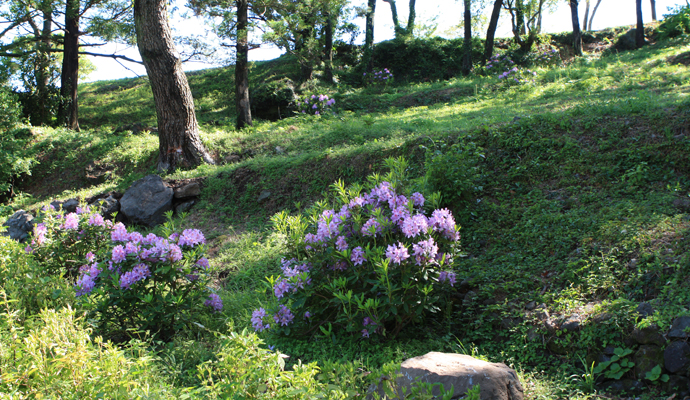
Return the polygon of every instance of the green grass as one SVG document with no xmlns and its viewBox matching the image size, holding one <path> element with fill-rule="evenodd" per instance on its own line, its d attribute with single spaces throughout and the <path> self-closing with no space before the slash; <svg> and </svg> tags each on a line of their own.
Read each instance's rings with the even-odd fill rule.
<svg viewBox="0 0 690 400">
<path fill-rule="evenodd" d="M 504 362 L 518 369 L 529 399 L 590 398 L 571 376 L 584 374 L 576 358 L 590 359 L 606 346 L 624 346 L 623 337 L 637 323 L 634 309 L 640 301 L 656 301 L 658 311 L 651 320 L 666 327 L 675 316 L 687 313 L 690 213 L 673 202 L 690 194 L 690 72 L 687 66 L 667 64 L 668 57 L 690 51 L 686 38 L 627 53 L 575 60 L 564 67 L 540 70 L 534 85 L 506 88 L 493 78 L 476 76 L 440 82 L 365 89 L 348 87 L 322 88 L 338 100 L 333 116 L 287 118 L 276 122 L 258 121 L 253 128 L 233 130 L 232 68 L 214 69 L 190 76 L 204 141 L 219 164 L 174 173 L 167 178 L 208 177 L 200 204 L 179 224 L 184 227 L 201 227 L 207 235 L 218 287 L 226 306 L 220 318 L 204 317 L 167 346 L 156 346 L 153 369 L 169 378 L 165 384 L 178 388 L 200 385 L 195 366 L 213 358 L 220 347 L 218 333 L 249 328 L 251 311 L 267 300 L 260 289 L 266 276 L 279 274 L 279 259 L 286 253 L 284 240 L 272 232 L 268 222 L 273 213 L 286 209 L 294 213 L 316 201 L 333 181 L 362 182 L 370 173 L 381 172 L 384 158 L 404 155 L 410 162 L 410 176 L 420 178 L 426 174 L 425 155 L 444 151 L 454 143 L 475 143 L 485 154 L 474 183 L 478 190 L 448 205 L 460 223 L 464 256 L 455 266 L 461 280 L 450 318 L 429 318 L 424 325 L 411 326 L 397 339 L 365 342 L 357 338 L 316 336 L 306 339 L 265 336 L 266 341 L 291 357 L 287 363 L 319 361 L 325 379 L 360 393 L 387 364 L 430 351 L 454 351 L 477 354 L 496 362 Z M 155 113 L 147 82 L 142 78 L 83 85 L 80 94 L 84 131 L 78 134 L 61 129 L 38 129 L 29 150 L 40 162 L 11 206 L 35 209 L 56 197 L 61 199 L 127 188 L 134 180 L 154 171 L 158 139 L 153 135 L 118 135 L 110 133 L 122 120 L 155 125 Z M 549 332 L 524 305 L 545 303 L 552 316 L 585 315 L 581 330 L 575 333 Z M 296 72 L 290 63 L 280 60 L 256 64 L 252 69 L 253 83 Z M 82 178 L 85 165 L 92 160 L 114 168 L 111 180 L 92 187 Z M 264 190 L 272 193 L 265 203 L 256 201 Z M 609 314 L 610 318 L 597 323 L 595 317 Z M 446 187 L 458 184 L 449 179 Z"/>
</svg>

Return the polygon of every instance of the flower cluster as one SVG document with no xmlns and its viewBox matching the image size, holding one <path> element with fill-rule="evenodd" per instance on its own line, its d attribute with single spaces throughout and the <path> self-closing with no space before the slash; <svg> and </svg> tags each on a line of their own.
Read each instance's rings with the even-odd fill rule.
<svg viewBox="0 0 690 400">
<path fill-rule="evenodd" d="M 204 305 L 210 307 L 216 311 L 217 312 L 222 310 L 223 306 L 222 300 L 221 299 L 217 294 L 213 293 L 211 294 L 210 294 L 208 299 L 205 301 Z"/>
<path fill-rule="evenodd" d="M 327 95 L 323 94 L 315 95 L 317 94 L 312 94 L 298 100 L 297 105 L 298 111 L 303 114 L 321 115 L 332 107 L 335 103 L 335 99 L 330 99 Z"/>
<path fill-rule="evenodd" d="M 174 234 L 171 221 L 164 225 L 162 237 L 151 232 L 145 236 L 138 232 L 130 231 L 121 223 L 113 223 L 86 207 L 79 207 L 76 212 L 62 215 L 51 207 L 45 207 L 41 222 L 35 226 L 33 238 L 27 249 L 38 261 L 47 267 L 54 265 L 56 272 L 67 265 L 67 272 L 74 275 L 76 294 L 92 313 L 92 318 L 109 329 L 118 325 L 125 331 L 130 328 L 157 331 L 177 329 L 172 325 L 185 318 L 190 318 L 193 309 L 201 309 L 208 279 L 209 260 L 203 256 L 205 240 L 203 233 L 197 229 L 189 229 Z M 211 295 L 205 304 L 217 311 L 222 310 L 222 302 L 217 295 Z M 74 260 L 86 260 L 81 267 L 68 267 Z"/>
<path fill-rule="evenodd" d="M 509 70 L 516 66 L 514 61 L 506 54 L 494 54 L 488 61 L 485 67 L 486 71 L 491 75 L 497 75 Z"/>
<path fill-rule="evenodd" d="M 350 332 L 360 332 L 365 338 L 374 333 L 397 332 L 411 318 L 420 318 L 425 303 L 438 301 L 443 294 L 454 286 L 456 278 L 450 267 L 459 248 L 459 233 L 452 214 L 446 209 L 436 209 L 427 214 L 424 208 L 425 197 L 416 191 L 407 197 L 386 180 L 372 187 L 368 192 L 348 192 L 343 188 L 335 197 L 335 207 L 311 209 L 308 224 L 299 217 L 288 217 L 283 213 L 274 217 L 274 225 L 288 237 L 294 237 L 295 258 L 282 261 L 282 275 L 266 279 L 273 296 L 272 305 L 255 310 L 252 315 L 252 325 L 256 331 L 265 331 L 272 326 L 284 333 L 302 328 L 308 331 L 312 323 L 326 323 L 339 324 Z M 447 289 L 434 291 L 429 288 L 434 285 L 446 285 Z M 301 232 L 300 236 L 291 235 L 291 228 Z M 300 321 L 294 318 L 294 314 L 305 315 Z M 269 324 L 271 315 L 275 325 Z"/>
<path fill-rule="evenodd" d="M 538 74 L 535 72 L 528 69 L 523 69 L 516 67 L 514 67 L 509 70 L 502 73 L 498 77 L 504 84 L 509 85 L 516 85 L 528 83 L 534 81 L 534 77 Z"/>
<path fill-rule="evenodd" d="M 561 64 L 562 62 L 558 49 L 550 45 L 544 45 L 536 48 L 528 55 L 528 59 L 531 64 L 535 66 L 543 67 L 556 66 Z"/>
<path fill-rule="evenodd" d="M 364 72 L 363 77 L 366 83 L 373 85 L 386 85 L 391 82 L 392 82 L 393 78 L 393 74 L 386 67 L 382 70 L 375 70 L 370 73 Z"/>
</svg>

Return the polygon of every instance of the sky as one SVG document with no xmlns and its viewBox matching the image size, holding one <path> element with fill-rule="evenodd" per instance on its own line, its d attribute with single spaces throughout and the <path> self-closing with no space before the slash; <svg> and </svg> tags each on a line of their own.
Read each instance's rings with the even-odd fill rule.
<svg viewBox="0 0 690 400">
<path fill-rule="evenodd" d="M 462 1 L 452 0 L 425 0 L 416 6 L 418 24 L 429 24 L 434 18 L 438 26 L 436 33 L 442 36 L 452 27 L 457 25 L 462 21 L 463 5 Z M 632 25 L 636 23 L 635 0 L 602 0 L 593 21 L 593 31 L 613 26 Z M 141 65 L 125 62 L 119 63 L 111 58 L 89 57 L 97 69 L 85 81 L 92 81 L 118 79 L 145 75 L 145 68 Z M 567 1 L 563 0 L 554 12 L 545 14 L 543 21 L 543 31 L 549 33 L 572 30 L 570 11 Z M 376 5 L 375 28 L 375 42 L 393 39 L 393 24 L 389 5 L 382 0 L 378 0 Z M 172 28 L 180 34 L 212 35 L 200 20 L 193 18 L 184 19 L 177 16 L 172 20 Z M 269 60 L 278 57 L 282 51 L 270 45 L 262 45 L 259 49 L 251 50 L 249 56 L 251 61 Z M 111 44 L 99 48 L 99 52 L 121 54 L 139 60 L 138 49 L 119 44 Z M 668 12 L 668 8 L 686 4 L 684 0 L 657 0 L 657 16 L 659 20 Z M 509 19 L 502 15 L 496 36 L 503 37 L 511 36 Z M 183 65 L 185 71 L 215 67 L 220 65 L 196 62 L 188 62 Z M 407 0 L 397 0 L 400 21 L 404 23 L 407 18 Z M 643 0 L 643 18 L 645 22 L 651 21 L 651 8 L 649 0 Z M 584 0 L 580 0 L 580 24 L 584 17 Z M 357 21 L 363 31 L 364 18 Z M 485 13 L 491 13 L 491 6 L 486 6 Z M 363 42 L 363 33 L 359 36 L 359 42 Z M 591 0 L 592 8 L 597 0 Z"/>
</svg>

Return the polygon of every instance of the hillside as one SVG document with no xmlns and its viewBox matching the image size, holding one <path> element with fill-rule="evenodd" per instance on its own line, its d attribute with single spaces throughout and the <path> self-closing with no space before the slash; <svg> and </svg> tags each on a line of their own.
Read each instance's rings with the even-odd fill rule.
<svg viewBox="0 0 690 400">
<path fill-rule="evenodd" d="M 166 344 L 134 344 L 122 357 L 152 357 L 142 372 L 169 399 L 203 383 L 196 366 L 219 358 L 218 351 L 231 340 L 221 335 L 252 328 L 251 311 L 267 303 L 265 277 L 281 274 L 280 260 L 290 252 L 289 244 L 271 223 L 271 217 L 282 211 L 295 215 L 322 199 L 333 183 L 341 179 L 347 185 L 365 184 L 372 173 L 387 173 L 385 158 L 404 157 L 409 187 L 426 193 L 441 192 L 439 207 L 449 208 L 460 227 L 462 256 L 452 265 L 458 279 L 443 307 L 406 326 L 396 338 L 376 337 L 368 341 L 347 333 L 331 336 L 316 330 L 303 337 L 264 332 L 259 337 L 290 357 L 286 364 L 319 362 L 322 381 L 359 395 L 391 364 L 430 351 L 461 352 L 508 364 L 518 371 L 528 399 L 589 399 L 611 386 L 617 398 L 625 398 L 620 389 L 643 393 L 643 398 L 667 398 L 689 382 L 682 369 L 664 372 L 672 376 L 670 385 L 658 376 L 651 380 L 631 366 L 617 379 L 605 368 L 598 379 L 589 367 L 610 361 L 614 348 L 630 350 L 625 356 L 640 368 L 644 343 L 634 340 L 635 333 L 654 325 L 663 336 L 680 316 L 690 316 L 690 99 L 689 40 L 687 36 L 657 42 L 636 51 L 597 53 L 559 65 L 529 67 L 536 73 L 520 84 L 509 84 L 482 70 L 466 78 L 359 88 L 350 85 L 322 86 L 315 81 L 297 88 L 305 94 L 327 94 L 336 100 L 331 113 L 319 116 L 299 114 L 274 121 L 260 120 L 251 129 L 233 130 L 232 68 L 206 70 L 189 76 L 202 129 L 202 139 L 218 163 L 175 172 L 165 179 L 206 178 L 199 202 L 183 217 L 174 220 L 178 228 L 200 228 L 206 236 L 215 287 L 225 305 L 221 313 L 200 317 Z M 35 211 L 56 199 L 83 198 L 114 190 L 123 192 L 136 180 L 154 172 L 158 138 L 150 132 L 132 132 L 131 123 L 155 126 L 155 113 L 145 78 L 90 83 L 81 87 L 82 132 L 33 127 L 25 148 L 39 162 L 19 185 L 21 192 L 1 209 L 3 219 L 19 208 Z M 252 82 L 277 81 L 295 72 L 289 57 L 253 65 Z M 110 172 L 103 183 L 87 182 L 84 171 L 91 164 Z M 666 336 L 658 351 L 672 344 Z"/>
</svg>

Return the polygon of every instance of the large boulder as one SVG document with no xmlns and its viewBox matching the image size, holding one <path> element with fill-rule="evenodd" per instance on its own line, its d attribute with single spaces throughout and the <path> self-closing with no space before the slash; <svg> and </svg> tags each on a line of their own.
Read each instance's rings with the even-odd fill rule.
<svg viewBox="0 0 690 400">
<path fill-rule="evenodd" d="M 431 352 L 424 355 L 406 360 L 401 365 L 401 375 L 396 382 L 399 388 L 406 388 L 406 393 L 410 393 L 410 389 L 414 382 L 422 382 L 432 384 L 441 383 L 446 391 L 453 387 L 452 399 L 460 399 L 471 389 L 476 385 L 480 385 L 480 399 L 485 400 L 523 400 L 523 388 L 514 370 L 501 363 L 490 363 L 466 355 L 435 352 Z M 440 390 L 436 386 L 432 392 L 436 396 L 440 395 Z M 382 394 L 382 388 L 378 387 L 377 391 Z"/>
<path fill-rule="evenodd" d="M 33 221 L 33 215 L 23 210 L 18 210 L 10 217 L 7 220 L 4 224 L 7 228 L 6 232 L 2 232 L 3 236 L 8 236 L 12 239 L 21 242 L 25 241 L 29 236 L 33 229 L 34 222 Z"/>
<path fill-rule="evenodd" d="M 165 212 L 172 210 L 173 192 L 172 188 L 168 187 L 158 175 L 149 175 L 135 182 L 125 193 L 120 201 L 120 213 L 131 223 L 153 227 L 165 222 Z"/>
<path fill-rule="evenodd" d="M 677 341 L 670 344 L 664 351 L 664 366 L 672 374 L 684 375 L 687 371 L 690 364 L 690 345 L 683 341 Z"/>
</svg>

